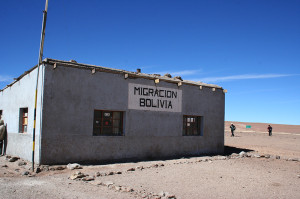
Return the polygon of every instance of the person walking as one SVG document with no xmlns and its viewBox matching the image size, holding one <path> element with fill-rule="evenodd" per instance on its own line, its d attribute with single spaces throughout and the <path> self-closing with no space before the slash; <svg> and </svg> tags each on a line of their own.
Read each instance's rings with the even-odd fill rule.
<svg viewBox="0 0 300 199">
<path fill-rule="evenodd" d="M 230 127 L 231 131 L 231 137 L 234 137 L 234 132 L 236 128 L 234 124 L 232 122 Z"/>
<path fill-rule="evenodd" d="M 6 148 L 5 144 L 6 146 L 6 141 L 7 137 L 6 139 L 7 134 L 6 127 L 4 124 L 4 121 L 2 120 L 0 120 L 0 153 L 1 157 L 3 154 L 4 156 L 6 151 L 5 148 L 6 150 L 5 146 Z"/>
<path fill-rule="evenodd" d="M 272 128 L 269 124 L 268 127 L 268 129 L 267 127 L 269 134 L 269 136 L 272 136 Z"/>
</svg>

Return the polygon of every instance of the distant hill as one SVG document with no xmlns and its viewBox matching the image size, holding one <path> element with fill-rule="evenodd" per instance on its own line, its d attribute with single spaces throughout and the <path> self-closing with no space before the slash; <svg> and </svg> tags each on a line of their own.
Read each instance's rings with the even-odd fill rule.
<svg viewBox="0 0 300 199">
<path fill-rule="evenodd" d="M 230 131 L 229 125 L 230 126 L 232 122 L 236 127 L 236 131 L 238 132 L 245 131 L 252 131 L 263 132 L 267 132 L 267 129 L 268 125 L 271 125 L 273 129 L 273 132 L 277 132 L 296 133 L 300 133 L 300 125 L 289 125 L 279 124 L 261 123 L 244 122 L 230 121 L 225 121 L 225 131 Z M 246 128 L 246 126 L 250 127 L 251 125 L 251 128 Z"/>
</svg>

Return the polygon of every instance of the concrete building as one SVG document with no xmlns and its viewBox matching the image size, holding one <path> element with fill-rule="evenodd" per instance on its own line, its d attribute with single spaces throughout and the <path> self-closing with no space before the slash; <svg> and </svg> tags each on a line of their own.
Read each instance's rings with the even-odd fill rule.
<svg viewBox="0 0 300 199">
<path fill-rule="evenodd" d="M 36 128 L 36 140 L 35 155 L 36 163 L 43 164 L 53 164 L 90 161 L 117 161 L 127 159 L 141 159 L 173 157 L 177 156 L 223 153 L 224 147 L 224 128 L 225 90 L 220 86 L 184 80 L 178 77 L 174 78 L 168 75 L 144 74 L 139 71 L 133 72 L 85 64 L 80 64 L 74 61 L 63 61 L 51 59 L 45 59 L 40 67 L 39 74 Z M 15 155 L 31 161 L 32 153 L 32 138 L 34 111 L 34 101 L 37 72 L 37 66 L 35 66 L 0 91 L 0 112 L 7 126 L 8 132 L 8 139 L 7 154 Z"/>
</svg>

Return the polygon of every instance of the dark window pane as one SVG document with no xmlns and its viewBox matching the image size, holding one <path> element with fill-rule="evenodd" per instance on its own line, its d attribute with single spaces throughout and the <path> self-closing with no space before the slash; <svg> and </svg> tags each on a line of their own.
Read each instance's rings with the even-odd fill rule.
<svg viewBox="0 0 300 199">
<path fill-rule="evenodd" d="M 94 113 L 93 133 L 93 135 L 101 135 L 114 136 L 123 135 L 123 126 L 122 128 L 123 122 L 123 112 L 111 111 L 95 110 Z"/>
<path fill-rule="evenodd" d="M 114 130 L 110 127 L 103 127 L 102 129 L 102 133 L 100 134 L 105 135 L 112 135 L 113 131 Z"/>
<path fill-rule="evenodd" d="M 200 116 L 183 116 L 183 135 L 190 136 L 197 136 L 201 135 L 202 125 L 202 117 Z"/>
<path fill-rule="evenodd" d="M 94 113 L 94 118 L 101 118 L 102 116 L 102 112 L 98 110 L 95 110 Z"/>
</svg>

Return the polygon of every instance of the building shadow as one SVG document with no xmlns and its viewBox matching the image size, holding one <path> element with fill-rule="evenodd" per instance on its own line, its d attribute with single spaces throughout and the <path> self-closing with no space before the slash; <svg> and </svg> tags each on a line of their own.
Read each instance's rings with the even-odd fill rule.
<svg viewBox="0 0 300 199">
<path fill-rule="evenodd" d="M 231 146 L 226 146 L 225 144 L 224 149 L 224 153 L 223 155 L 227 156 L 233 154 L 231 153 L 236 153 L 238 154 L 243 151 L 246 152 L 252 152 L 255 150 L 244 148 L 239 148 Z"/>
</svg>

